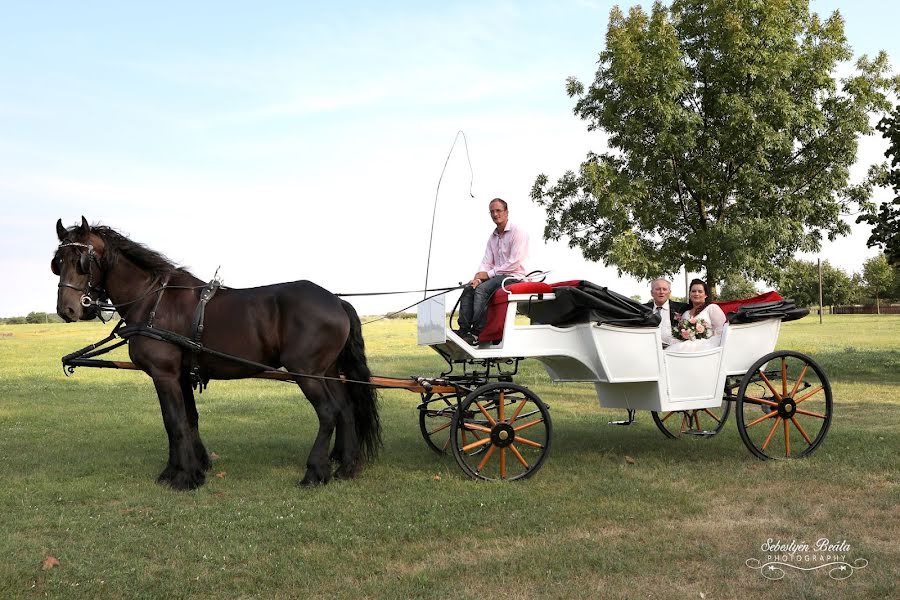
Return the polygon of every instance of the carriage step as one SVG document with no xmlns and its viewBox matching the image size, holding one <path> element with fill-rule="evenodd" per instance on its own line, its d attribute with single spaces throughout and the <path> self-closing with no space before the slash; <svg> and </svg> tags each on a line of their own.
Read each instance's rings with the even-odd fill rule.
<svg viewBox="0 0 900 600">
<path fill-rule="evenodd" d="M 693 429 L 689 429 L 682 432 L 686 435 L 691 435 L 699 437 L 711 437 L 715 435 L 715 431 L 699 430 Z"/>
<path fill-rule="evenodd" d="M 627 420 L 608 421 L 608 425 L 623 426 L 627 426 L 632 424 L 635 420 L 635 415 L 636 411 L 634 410 L 627 409 Z"/>
</svg>

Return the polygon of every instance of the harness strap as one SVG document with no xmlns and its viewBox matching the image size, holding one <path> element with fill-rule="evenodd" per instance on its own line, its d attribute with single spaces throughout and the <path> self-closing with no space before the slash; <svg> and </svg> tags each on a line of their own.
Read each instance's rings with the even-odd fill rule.
<svg viewBox="0 0 900 600">
<path fill-rule="evenodd" d="M 194 313 L 192 324 L 192 330 L 191 339 L 197 346 L 202 347 L 201 341 L 204 328 L 205 309 L 210 300 L 214 297 L 221 285 L 221 281 L 217 279 L 213 279 L 204 287 L 200 294 L 200 299 Z M 192 350 L 191 355 L 191 367 L 190 371 L 192 383 L 192 387 L 201 393 L 208 383 L 202 377 L 200 373 L 199 360 L 199 350 Z"/>
<path fill-rule="evenodd" d="M 162 296 L 167 286 L 170 276 L 168 273 L 164 278 L 162 282 L 160 287 L 157 292 L 157 298 L 152 309 L 149 314 L 147 326 L 153 328 L 153 322 L 155 317 L 156 311 L 161 301 Z M 151 289 L 152 289 L 152 284 L 150 285 Z"/>
</svg>

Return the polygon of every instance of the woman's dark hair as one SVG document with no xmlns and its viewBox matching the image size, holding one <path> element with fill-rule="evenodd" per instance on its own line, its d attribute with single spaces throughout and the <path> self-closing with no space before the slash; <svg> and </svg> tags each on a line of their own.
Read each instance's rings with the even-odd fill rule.
<svg viewBox="0 0 900 600">
<path fill-rule="evenodd" d="M 690 307 L 689 311 L 693 317 L 698 314 L 707 306 L 711 303 L 710 289 L 707 283 L 699 278 L 695 278 L 690 283 L 688 287 L 688 295 L 687 299 Z M 706 295 L 706 298 L 703 304 L 697 307 L 694 306 L 690 298 L 690 289 L 697 284 L 702 285 Z"/>
</svg>

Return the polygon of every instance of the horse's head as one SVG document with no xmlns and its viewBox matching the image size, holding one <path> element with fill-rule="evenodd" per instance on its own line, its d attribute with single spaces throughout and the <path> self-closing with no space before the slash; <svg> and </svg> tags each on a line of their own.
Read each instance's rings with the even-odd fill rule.
<svg viewBox="0 0 900 600">
<path fill-rule="evenodd" d="M 81 224 L 66 230 L 60 218 L 57 222 L 56 227 L 60 243 L 51 262 L 51 271 L 60 278 L 58 288 L 57 312 L 65 321 L 90 320 L 98 316 L 99 310 L 97 303 L 105 297 L 103 286 L 105 271 L 103 267 L 104 241 L 93 232 L 83 215 Z"/>
</svg>

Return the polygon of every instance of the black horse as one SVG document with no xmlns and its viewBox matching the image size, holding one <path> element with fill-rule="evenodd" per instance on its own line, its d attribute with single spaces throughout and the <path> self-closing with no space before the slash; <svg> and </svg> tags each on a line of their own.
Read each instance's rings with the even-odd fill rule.
<svg viewBox="0 0 900 600">
<path fill-rule="evenodd" d="M 202 345 L 225 354 L 307 375 L 297 383 L 316 411 L 320 424 L 300 485 L 310 486 L 327 483 L 332 476 L 330 459 L 338 462 L 334 478 L 354 478 L 366 460 L 373 459 L 382 442 L 375 389 L 367 383 L 371 375 L 365 357 L 360 320 L 351 305 L 310 281 L 299 281 L 246 289 L 221 288 L 206 305 Z M 52 272 L 60 277 L 57 312 L 67 323 L 96 317 L 96 302 L 108 297 L 128 325 L 145 324 L 191 338 L 192 322 L 204 283 L 159 253 L 130 240 L 107 226 L 91 227 L 83 217 L 80 225 L 67 229 L 57 221 L 59 245 L 52 260 Z M 195 354 L 183 346 L 140 335 L 129 337 L 128 349 L 132 362 L 151 377 L 156 389 L 169 442 L 168 462 L 157 481 L 181 490 L 202 486 L 211 461 L 198 431 L 198 417 L 191 377 L 192 366 L 201 380 L 246 378 L 258 374 L 261 368 L 207 354 Z M 334 450 L 329 454 L 330 440 L 336 430 Z"/>
</svg>

